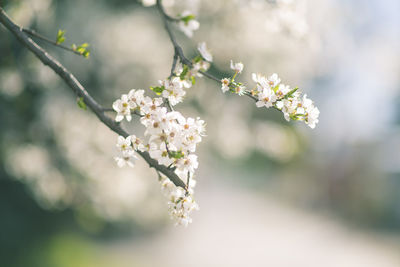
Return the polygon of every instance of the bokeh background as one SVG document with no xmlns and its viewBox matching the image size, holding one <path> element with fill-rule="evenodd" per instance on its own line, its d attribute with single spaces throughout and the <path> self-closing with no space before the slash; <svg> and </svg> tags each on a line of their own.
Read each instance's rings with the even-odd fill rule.
<svg viewBox="0 0 400 267">
<path fill-rule="evenodd" d="M 192 116 L 201 116 L 207 123 L 207 136 L 199 147 L 200 166 L 197 176 L 196 198 L 201 208 L 188 228 L 175 228 L 168 217 L 165 201 L 161 194 L 156 174 L 141 160 L 134 169 L 119 169 L 114 162 L 116 135 L 98 121 L 94 115 L 77 107 L 76 98 L 61 80 L 22 46 L 4 27 L 0 27 L 0 266 L 60 267 L 69 266 L 320 266 L 362 266 L 399 267 L 400 261 L 400 2 L 396 0 L 373 1 L 351 0 L 201 0 L 165 0 L 164 4 L 171 15 L 190 9 L 197 15 L 202 26 L 191 41 L 177 30 L 176 34 L 187 55 L 194 56 L 197 42 L 206 41 L 216 59 L 210 71 L 219 78 L 229 75 L 229 60 L 242 61 L 246 69 L 239 79 L 249 83 L 252 72 L 271 74 L 276 71 L 285 83 L 302 88 L 321 110 L 320 122 L 314 130 L 301 123 L 286 122 L 278 111 L 258 109 L 250 99 L 221 93 L 219 84 L 201 78 L 188 92 L 185 102 L 176 107 L 183 113 Z M 69 68 L 100 103 L 109 107 L 115 99 L 132 88 L 148 88 L 169 74 L 173 50 L 156 9 L 131 0 L 2 0 L 1 5 L 17 23 L 55 39 L 58 28 L 66 30 L 66 44 L 89 42 L 91 46 L 91 57 L 86 59 L 40 42 L 47 50 Z M 141 135 L 143 129 L 136 124 L 126 126 L 135 134 Z"/>
</svg>

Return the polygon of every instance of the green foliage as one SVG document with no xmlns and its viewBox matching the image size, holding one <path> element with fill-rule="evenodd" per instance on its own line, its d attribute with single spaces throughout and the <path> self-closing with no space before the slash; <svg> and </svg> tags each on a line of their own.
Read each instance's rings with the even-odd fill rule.
<svg viewBox="0 0 400 267">
<path fill-rule="evenodd" d="M 63 43 L 65 40 L 65 30 L 61 30 L 59 29 L 57 34 L 56 43 L 59 44 Z"/>
<path fill-rule="evenodd" d="M 159 87 L 159 86 L 155 87 L 151 87 L 149 88 L 157 94 L 157 95 L 161 95 L 161 94 L 165 89 L 165 87 L 163 86 Z"/>
<path fill-rule="evenodd" d="M 87 106 L 85 102 L 84 101 L 83 97 L 79 97 L 77 100 L 77 104 L 81 109 L 86 110 L 87 110 Z"/>
<path fill-rule="evenodd" d="M 192 14 L 189 15 L 181 18 L 181 22 L 182 21 L 186 24 L 191 20 L 195 19 L 195 16 Z"/>
<path fill-rule="evenodd" d="M 284 98 L 286 99 L 292 96 L 299 88 L 297 87 L 293 89 L 287 94 L 286 94 Z"/>
<path fill-rule="evenodd" d="M 189 70 L 189 67 L 186 65 L 184 65 L 182 72 L 180 75 L 180 79 L 183 80 L 185 80 L 185 77 Z"/>
<path fill-rule="evenodd" d="M 196 63 L 200 62 L 203 58 L 202 57 L 198 55 L 199 56 L 197 56 L 192 60 Z"/>
<path fill-rule="evenodd" d="M 170 157 L 178 159 L 182 158 L 184 155 L 185 154 L 181 151 L 170 151 L 169 153 Z"/>
<path fill-rule="evenodd" d="M 88 43 L 84 43 L 78 46 L 76 44 L 72 44 L 71 47 L 72 49 L 82 55 L 86 58 L 88 58 L 90 55 L 90 50 L 88 49 L 89 45 Z"/>
</svg>

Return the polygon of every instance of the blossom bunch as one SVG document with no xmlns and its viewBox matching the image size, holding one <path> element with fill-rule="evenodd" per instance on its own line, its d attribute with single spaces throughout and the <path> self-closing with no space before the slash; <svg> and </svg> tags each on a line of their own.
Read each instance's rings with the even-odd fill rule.
<svg viewBox="0 0 400 267">
<path fill-rule="evenodd" d="M 193 190 L 189 188 L 188 182 L 193 178 L 195 171 L 198 167 L 197 155 L 195 155 L 197 144 L 201 142 L 205 131 L 205 122 L 199 118 L 185 118 L 179 111 L 169 111 L 161 97 L 151 98 L 145 95 L 143 90 L 131 89 L 128 94 L 123 94 L 120 99 L 116 100 L 113 104 L 113 108 L 117 113 L 115 120 L 120 121 L 126 118 L 129 122 L 132 118 L 132 113 L 140 117 L 140 122 L 145 128 L 144 134 L 145 138 L 142 140 L 133 135 L 126 137 L 118 136 L 117 148 L 120 154 L 116 159 L 118 166 L 122 167 L 126 165 L 133 166 L 133 162 L 135 158 L 134 151 L 140 151 L 142 152 L 147 151 L 152 158 L 156 160 L 160 165 L 164 165 L 174 170 L 180 179 L 187 181 L 186 188 L 177 187 L 173 184 L 168 186 L 170 191 L 168 195 L 171 216 L 176 219 L 178 224 L 187 225 L 191 220 L 188 213 L 196 209 L 197 205 L 194 201 L 192 197 Z M 164 88 L 162 95 L 170 89 L 172 94 L 169 92 L 165 97 L 172 105 L 178 102 L 178 97 L 176 93 L 178 88 L 182 89 L 182 83 L 173 77 L 173 79 L 162 81 Z"/>
<path fill-rule="evenodd" d="M 163 194 L 168 200 L 168 210 L 169 208 L 171 218 L 176 222 L 176 225 L 181 225 L 186 226 L 193 221 L 190 216 L 191 212 L 195 210 L 199 210 L 199 206 L 193 199 L 192 195 L 180 187 L 176 187 L 170 180 L 162 176 L 160 180 L 161 186 L 161 190 Z M 195 185 L 195 181 L 193 178 L 190 182 L 188 192 L 192 192 Z"/>
<path fill-rule="evenodd" d="M 245 86 L 241 83 L 235 81 L 237 74 L 241 73 L 244 67 L 242 63 L 233 63 L 231 60 L 231 69 L 235 71 L 235 73 L 232 78 L 225 78 L 221 80 L 221 89 L 224 93 L 228 91 L 241 95 L 247 94 L 256 100 L 256 106 L 269 108 L 272 107 L 280 111 L 284 114 L 284 118 L 288 121 L 293 120 L 303 121 L 310 127 L 314 129 L 319 120 L 319 110 L 311 99 L 307 98 L 306 94 L 302 95 L 298 88 L 291 88 L 290 86 L 283 84 L 277 74 L 275 73 L 268 77 L 260 74 L 252 73 L 252 79 L 256 84 L 252 90 L 247 91 Z"/>
</svg>

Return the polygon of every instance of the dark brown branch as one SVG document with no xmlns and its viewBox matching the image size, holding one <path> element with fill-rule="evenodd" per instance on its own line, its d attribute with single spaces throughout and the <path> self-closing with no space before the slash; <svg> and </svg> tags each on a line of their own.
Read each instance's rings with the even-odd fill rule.
<svg viewBox="0 0 400 267">
<path fill-rule="evenodd" d="M 78 97 L 82 97 L 87 106 L 93 111 L 100 121 L 102 121 L 106 126 L 119 135 L 126 137 L 130 135 L 122 127 L 111 118 L 106 115 L 102 106 L 96 102 L 70 71 L 69 71 L 59 62 L 29 37 L 23 30 L 23 28 L 15 24 L 7 15 L 4 10 L 0 6 L 0 23 L 4 25 L 25 47 L 35 54 L 36 57 L 44 64 L 50 67 L 68 85 Z M 158 164 L 158 162 L 150 157 L 149 153 L 137 151 L 138 154 L 152 167 L 166 176 L 177 186 L 184 188 L 186 187 L 185 183 L 177 176 L 174 170 L 163 165 Z"/>
</svg>

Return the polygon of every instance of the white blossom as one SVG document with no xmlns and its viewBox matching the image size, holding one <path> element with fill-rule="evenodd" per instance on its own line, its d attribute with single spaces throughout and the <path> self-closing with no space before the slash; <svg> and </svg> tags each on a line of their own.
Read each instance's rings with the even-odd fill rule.
<svg viewBox="0 0 400 267">
<path fill-rule="evenodd" d="M 137 137 L 134 135 L 129 136 L 131 137 L 131 142 L 133 149 L 139 151 L 143 152 L 146 151 L 146 148 L 142 141 Z"/>
<path fill-rule="evenodd" d="M 176 222 L 176 225 L 181 225 L 187 227 L 192 221 L 190 216 L 191 212 L 195 210 L 199 210 L 199 206 L 194 200 L 192 194 L 193 188 L 195 184 L 194 180 L 190 181 L 192 185 L 186 193 L 184 189 L 175 186 L 172 182 L 167 179 L 163 177 L 160 181 L 161 185 L 161 190 L 165 197 L 169 199 L 168 204 L 171 218 Z"/>
<path fill-rule="evenodd" d="M 242 72 L 244 67 L 243 63 L 239 62 L 237 63 L 233 63 L 232 59 L 230 62 L 230 68 L 236 72 L 236 73 L 240 73 Z"/>
<path fill-rule="evenodd" d="M 191 38 L 193 35 L 193 31 L 198 30 L 199 26 L 200 28 L 200 23 L 196 20 L 193 17 L 192 19 L 185 21 L 181 19 L 178 24 L 179 27 L 182 32 L 187 36 Z M 188 16 L 192 15 L 191 12 L 186 10 L 181 14 L 181 18 L 184 18 Z"/>
<path fill-rule="evenodd" d="M 275 95 L 276 93 L 277 98 L 281 99 L 282 98 L 287 94 L 290 92 L 290 87 L 288 85 L 280 84 L 279 85 L 277 89 Z"/>
<path fill-rule="evenodd" d="M 134 154 L 134 152 L 131 141 L 131 136 L 129 136 L 125 138 L 122 136 L 118 136 L 117 142 L 116 146 L 120 154 L 119 156 L 114 157 L 119 167 L 123 167 L 126 165 L 133 167 L 134 163 L 137 158 Z"/>
<path fill-rule="evenodd" d="M 276 87 L 281 81 L 281 80 L 276 73 L 275 73 L 271 75 L 268 79 L 269 86 L 272 88 Z"/>
<path fill-rule="evenodd" d="M 181 82 L 179 77 L 175 77 L 171 80 L 167 79 L 163 81 L 160 81 L 160 84 L 165 88 L 162 93 L 163 97 L 168 99 L 169 103 L 174 106 L 175 105 L 183 101 L 183 98 L 186 93 Z"/>
<path fill-rule="evenodd" d="M 265 88 L 258 96 L 258 101 L 256 102 L 256 106 L 258 107 L 262 107 L 264 106 L 268 108 L 273 106 L 273 105 L 277 98 L 273 90 Z"/>
<path fill-rule="evenodd" d="M 117 166 L 121 168 L 125 166 L 134 167 L 135 159 L 136 161 L 137 157 L 133 155 L 132 156 L 120 157 L 114 157 L 115 161 L 117 162 Z"/>
<path fill-rule="evenodd" d="M 230 79 L 226 78 L 223 78 L 221 81 L 221 89 L 223 92 L 224 93 L 228 91 L 229 91 Z"/>
<path fill-rule="evenodd" d="M 239 95 L 239 96 L 244 95 L 245 91 L 245 89 L 246 87 L 242 85 L 237 85 L 234 89 L 235 93 Z"/>
<path fill-rule="evenodd" d="M 131 121 L 132 117 L 131 115 L 131 111 L 129 102 L 128 95 L 124 94 L 120 97 L 122 98 L 117 100 L 113 103 L 113 108 L 117 113 L 115 120 L 118 122 L 122 121 L 126 116 L 127 121 Z"/>
<path fill-rule="evenodd" d="M 198 51 L 199 51 L 201 55 L 206 61 L 211 62 L 213 61 L 213 57 L 209 50 L 208 50 L 205 42 L 202 42 L 198 44 Z"/>
</svg>

